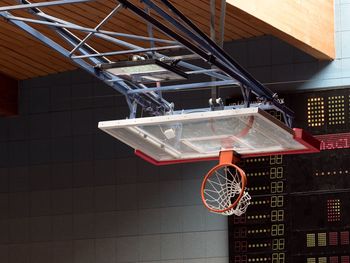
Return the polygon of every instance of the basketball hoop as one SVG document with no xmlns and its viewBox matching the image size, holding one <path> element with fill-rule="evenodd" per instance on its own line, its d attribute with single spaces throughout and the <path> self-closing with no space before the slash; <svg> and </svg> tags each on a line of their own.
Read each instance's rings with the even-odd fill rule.
<svg viewBox="0 0 350 263">
<path fill-rule="evenodd" d="M 247 207 L 249 206 L 251 197 L 245 190 L 246 182 L 246 176 L 244 171 L 236 165 L 232 163 L 236 161 L 232 151 L 220 151 L 220 160 L 219 164 L 210 170 L 203 180 L 201 188 L 201 195 L 204 205 L 212 212 L 224 215 L 231 215 L 233 214 L 239 216 L 246 212 Z"/>
<path fill-rule="evenodd" d="M 243 215 L 250 203 L 250 196 L 245 191 L 247 178 L 244 171 L 235 164 L 238 160 L 233 158 L 235 153 L 243 158 L 282 154 L 297 154 L 319 152 L 320 142 L 300 129 L 292 129 L 258 107 L 221 110 L 204 112 L 194 112 L 130 119 L 99 122 L 99 128 L 114 137 L 134 148 L 136 155 L 155 165 L 166 165 L 190 162 L 206 161 L 220 159 L 219 164 L 211 170 L 204 178 L 201 189 L 201 194 L 204 205 L 212 212 L 227 215 Z"/>
</svg>

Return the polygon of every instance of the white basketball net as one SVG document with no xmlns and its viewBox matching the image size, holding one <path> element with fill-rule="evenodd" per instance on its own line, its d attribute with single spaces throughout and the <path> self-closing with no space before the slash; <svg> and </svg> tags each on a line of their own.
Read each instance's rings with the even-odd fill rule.
<svg viewBox="0 0 350 263">
<path fill-rule="evenodd" d="M 220 211 L 211 211 L 225 215 L 230 215 L 234 214 L 239 216 L 246 212 L 246 210 L 250 203 L 251 198 L 249 194 L 244 191 L 243 195 L 236 206 L 226 211 L 222 212 L 219 210 L 224 210 L 230 207 L 236 200 L 242 191 L 242 181 L 240 173 L 243 173 L 243 177 L 245 174 L 241 169 L 237 169 L 231 166 L 224 166 L 214 171 L 212 175 L 207 179 L 203 192 L 203 197 L 208 208 Z"/>
</svg>

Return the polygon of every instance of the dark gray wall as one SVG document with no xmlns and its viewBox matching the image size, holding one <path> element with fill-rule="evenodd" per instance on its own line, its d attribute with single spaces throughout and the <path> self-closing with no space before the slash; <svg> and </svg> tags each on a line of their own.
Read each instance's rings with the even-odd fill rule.
<svg viewBox="0 0 350 263">
<path fill-rule="evenodd" d="M 214 163 L 203 163 L 155 167 L 135 157 L 131 149 L 108 135 L 97 129 L 97 121 L 125 118 L 128 112 L 122 97 L 93 78 L 80 71 L 76 71 L 24 81 L 20 90 L 21 113 L 19 117 L 0 119 L 0 263 L 69 263 L 152 262 L 228 262 L 227 219 L 210 213 L 202 206 L 200 198 L 200 183 L 203 176 Z M 200 100 L 207 104 L 207 96 L 191 99 L 187 93 L 176 95 L 181 104 L 198 105 Z"/>
</svg>

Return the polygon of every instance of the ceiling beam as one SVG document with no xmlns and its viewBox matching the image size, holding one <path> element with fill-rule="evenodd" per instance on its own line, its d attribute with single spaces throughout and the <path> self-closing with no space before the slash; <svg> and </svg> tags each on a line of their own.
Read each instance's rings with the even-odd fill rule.
<svg viewBox="0 0 350 263">
<path fill-rule="evenodd" d="M 238 15 L 244 17 L 247 22 L 254 25 L 258 28 L 262 29 L 265 33 L 273 35 L 300 49 L 318 59 L 323 60 L 331 60 L 335 58 L 334 31 L 334 5 L 333 0 L 327 0 L 323 1 L 315 0 L 302 1 L 298 0 L 285 0 L 281 1 L 271 0 L 227 0 L 227 3 L 234 7 Z"/>
<path fill-rule="evenodd" d="M 18 81 L 14 79 L 0 73 L 0 116 L 13 116 L 18 114 Z"/>
</svg>

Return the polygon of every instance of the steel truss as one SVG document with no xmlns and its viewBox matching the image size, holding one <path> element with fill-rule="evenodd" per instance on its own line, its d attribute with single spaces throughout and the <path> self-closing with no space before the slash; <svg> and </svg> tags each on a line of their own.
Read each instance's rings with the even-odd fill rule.
<svg viewBox="0 0 350 263">
<path fill-rule="evenodd" d="M 244 99 L 244 105 L 233 107 L 252 107 L 252 100 L 257 100 L 262 102 L 254 105 L 267 109 L 274 109 L 279 111 L 284 115 L 287 125 L 291 126 L 294 113 L 278 99 L 277 94 L 265 87 L 255 79 L 228 55 L 224 50 L 205 34 L 168 0 L 160 0 L 156 2 L 151 0 L 141 0 L 146 9 L 142 9 L 129 0 L 118 0 L 115 6 L 95 28 L 88 28 L 50 15 L 39 9 L 42 7 L 90 2 L 95 0 L 60 0 L 47 2 L 33 3 L 26 0 L 19 0 L 19 5 L 0 7 L 0 16 L 23 30 L 72 61 L 81 68 L 98 78 L 125 96 L 130 109 L 130 118 L 135 118 L 138 105 L 145 111 L 152 115 L 175 114 L 186 111 L 175 112 L 173 103 L 169 102 L 162 97 L 162 91 L 168 91 L 214 87 L 236 86 L 240 88 Z M 127 54 L 144 54 L 154 59 L 173 61 L 176 65 L 185 69 L 188 75 L 203 75 L 206 81 L 198 81 L 181 84 L 160 86 L 159 83 L 155 86 L 132 82 L 118 77 L 105 70 L 101 69 L 101 65 L 113 63 L 109 57 Z M 100 29 L 113 17 L 117 16 L 122 9 L 127 9 L 148 23 L 148 37 L 105 30 Z M 102 39 L 116 45 L 118 51 L 100 52 L 86 42 L 93 37 Z M 69 45 L 72 49 L 67 49 L 37 29 L 33 28 L 30 24 L 41 24 L 49 27 Z M 186 49 L 191 55 L 173 57 L 162 54 L 160 51 Z M 12 15 L 12 11 L 24 9 L 36 17 L 34 19 Z M 153 28 L 156 28 L 173 40 L 153 37 Z M 206 62 L 206 66 L 202 67 L 195 64 L 189 58 L 199 58 Z M 120 38 L 133 40 L 144 41 L 143 47 L 136 45 Z M 71 31 L 79 31 L 87 35 L 82 39 Z M 214 110 L 214 106 L 206 110 Z M 164 21 L 158 21 L 160 16 Z"/>
</svg>

